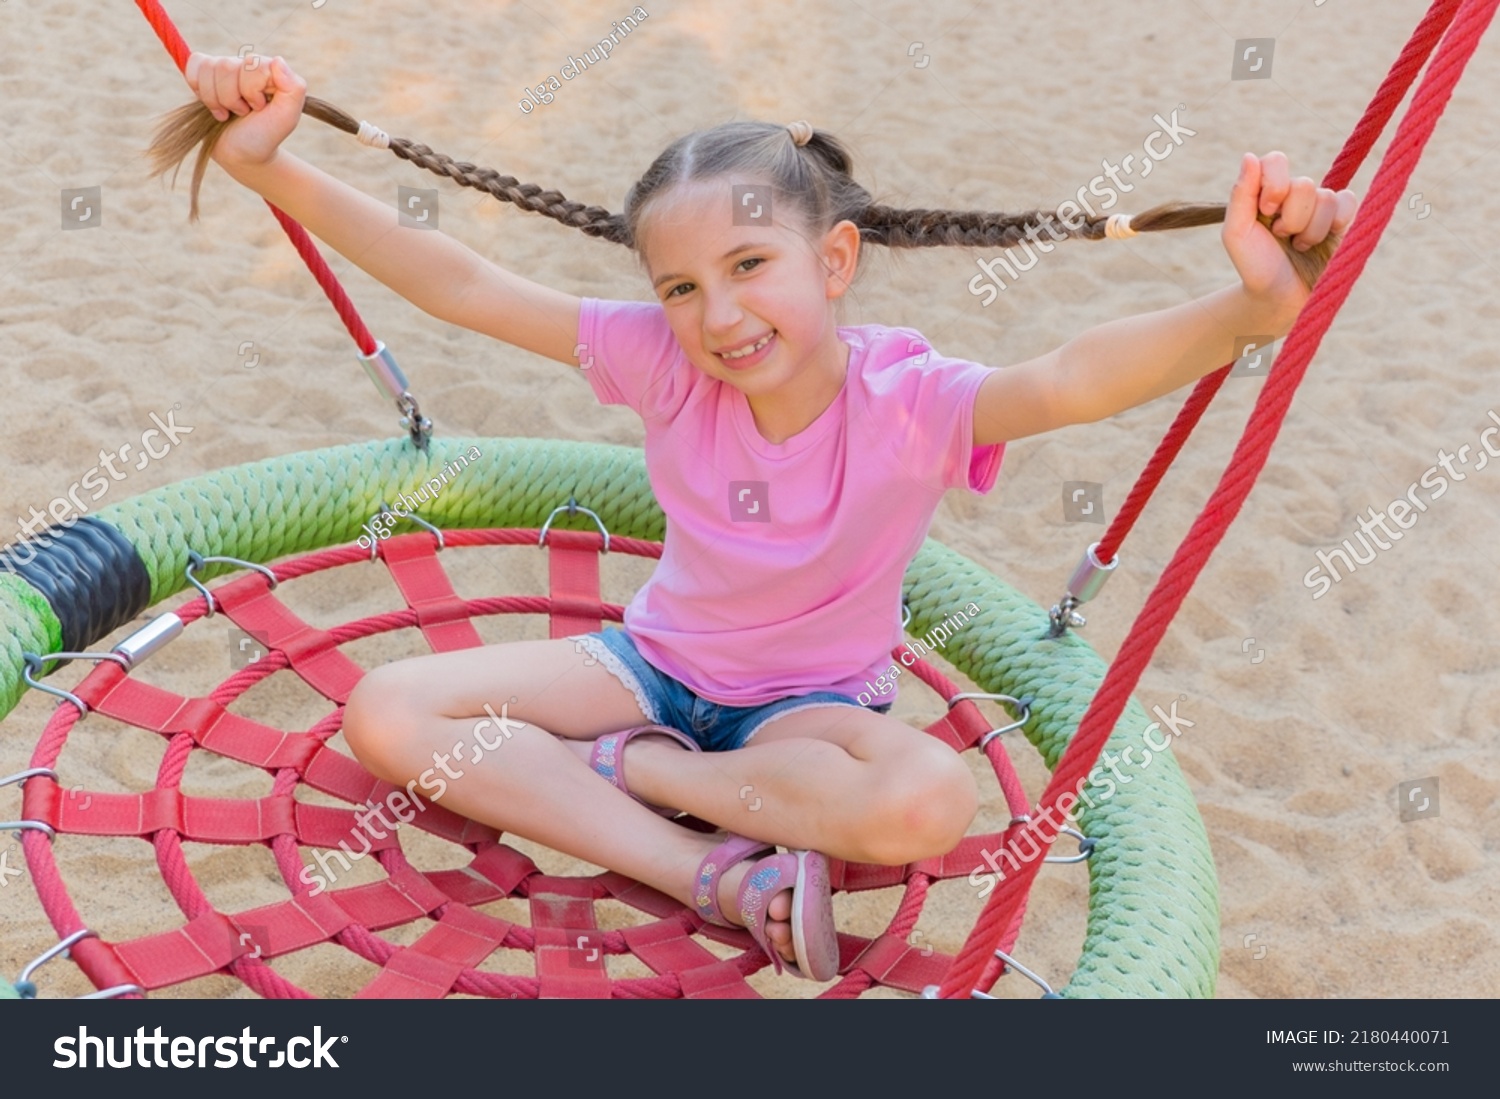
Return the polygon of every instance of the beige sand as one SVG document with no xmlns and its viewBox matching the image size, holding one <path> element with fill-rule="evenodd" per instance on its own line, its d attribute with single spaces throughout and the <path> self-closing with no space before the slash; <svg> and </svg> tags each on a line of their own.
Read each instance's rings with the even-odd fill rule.
<svg viewBox="0 0 1500 1099">
<path fill-rule="evenodd" d="M 1168 635 L 1136 692 L 1147 707 L 1177 698 L 1193 723 L 1176 749 L 1210 831 L 1222 892 L 1222 997 L 1427 997 L 1491 995 L 1497 987 L 1500 670 L 1493 618 L 1500 470 L 1473 471 L 1433 503 L 1401 541 L 1316 600 L 1302 581 L 1319 551 L 1355 534 L 1357 517 L 1402 495 L 1445 453 L 1474 450 L 1500 401 L 1488 339 L 1500 205 L 1493 190 L 1500 42 L 1492 35 L 1472 64 L 1386 238 L 1312 367 L 1256 489 Z M 518 98 L 628 14 L 626 3 L 327 5 L 213 2 L 168 5 L 195 49 L 231 55 L 243 45 L 284 55 L 320 97 L 449 153 L 616 210 L 628 185 L 673 136 L 732 117 L 811 120 L 855 144 L 865 185 L 894 204 L 1006 210 L 1059 201 L 1143 143 L 1164 111 L 1196 130 L 1118 209 L 1178 198 L 1223 201 L 1242 151 L 1287 150 L 1295 172 L 1321 175 L 1426 5 L 1422 0 L 1315 5 L 1288 0 L 1019 3 L 659 4 L 612 56 L 526 116 Z M 394 416 L 361 376 L 347 338 L 259 198 L 212 169 L 199 225 L 187 224 L 187 192 L 147 180 L 139 159 L 158 115 L 186 100 L 187 89 L 132 4 L 9 0 L 0 19 L 6 172 L 0 182 L 0 347 L 8 392 L 4 520 L 47 502 L 169 408 L 194 434 L 112 490 L 104 503 L 239 462 L 391 435 Z M 893 258 L 874 248 L 845 320 L 918 326 L 945 352 L 1003 366 L 1048 350 L 1093 324 L 1205 295 L 1235 277 L 1213 229 L 1126 244 L 1062 246 L 987 309 L 966 288 L 981 252 L 951 249 Z M 949 495 L 933 533 L 1048 605 L 1098 526 L 1063 521 L 1061 482 L 1098 481 L 1113 515 L 1187 391 L 1110 419 L 1015 443 L 988 498 Z M 638 444 L 642 429 L 628 410 L 604 410 L 563 367 L 433 321 L 341 258 L 330 257 L 366 319 L 395 351 L 445 434 L 553 437 Z M 442 187 L 441 228 L 513 270 L 574 294 L 643 299 L 650 293 L 626 252 L 450 187 L 311 121 L 291 137 L 292 151 L 385 201 L 401 186 Z M 1125 549 L 1125 566 L 1090 611 L 1085 637 L 1110 656 L 1221 472 L 1262 383 L 1232 380 Z M 111 940 L 151 934 L 181 920 L 143 842 L 59 842 L 69 882 L 94 928 Z M 1080 867 L 1046 867 L 1018 950 L 1054 983 L 1066 982 L 1081 940 L 1087 881 Z M 149 789 L 161 754 L 158 738 L 90 718 L 62 759 L 68 785 L 120 791 Z M 285 896 L 265 851 L 192 846 L 188 853 L 213 903 L 231 912 Z M 0 893 L 0 973 L 11 974 L 55 939 L 24 876 Z M 149 666 L 152 681 L 197 693 L 227 672 L 222 626 L 193 631 Z M 371 574 L 318 587 L 295 604 L 317 622 L 343 621 L 393 604 L 394 590 Z M 353 993 L 374 971 L 328 947 L 276 963 L 290 978 L 336 995 Z M 957 948 L 979 904 L 961 881 L 943 890 L 921 930 L 938 949 Z M 33 693 L 4 724 L 0 774 L 21 769 L 52 704 Z M 252 694 L 236 707 L 295 727 L 320 711 L 309 691 L 284 685 Z M 189 791 L 251 797 L 270 789 L 265 777 L 203 760 L 189 771 Z M 102 230 L 59 232 L 59 190 L 103 186 Z M 1273 80 L 1229 80 L 1235 39 L 1276 36 Z M 1438 778 L 1441 814 L 1406 824 L 1398 818 L 1398 783 Z M 888 892 L 839 900 L 843 926 L 871 933 L 896 901 Z M 502 584 L 518 591 L 542 582 L 537 558 L 508 556 Z M 86 992 L 84 978 L 65 963 L 44 971 L 45 995 Z M 456 565 L 461 590 L 489 591 L 495 570 L 475 560 Z M 236 981 L 216 976 L 163 995 L 247 995 Z M 367 664 L 415 650 L 406 640 L 350 647 Z M 424 865 L 456 865 L 452 852 L 415 845 Z M 1044 772 L 1028 751 L 1022 775 L 1039 792 Z M 759 977 L 770 996 L 811 990 Z M 1036 990 L 1014 976 L 999 991 L 1024 998 Z M 926 699 L 902 703 L 913 719 L 933 716 Z M 640 571 L 612 575 L 617 598 Z M 1000 819 L 996 795 L 978 824 Z M 522 917 L 520 902 L 489 910 Z"/>
</svg>

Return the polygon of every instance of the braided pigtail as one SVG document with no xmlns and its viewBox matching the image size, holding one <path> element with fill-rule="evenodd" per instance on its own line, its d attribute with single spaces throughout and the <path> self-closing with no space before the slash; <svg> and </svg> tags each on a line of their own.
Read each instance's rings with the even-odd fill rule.
<svg viewBox="0 0 1500 1099">
<path fill-rule="evenodd" d="M 424 144 L 386 135 L 372 124 L 358 122 L 335 105 L 307 95 L 302 113 L 361 139 L 363 143 L 388 149 L 395 155 L 433 173 L 574 228 L 616 243 L 625 243 L 623 219 L 600 207 L 569 201 L 560 192 L 549 190 L 437 153 Z M 196 221 L 199 215 L 198 197 L 203 177 L 217 139 L 234 118 L 219 121 L 200 100 L 180 107 L 163 118 L 147 151 L 154 177 L 172 171 L 174 184 L 180 163 L 201 143 L 192 178 L 190 220 Z"/>
<path fill-rule="evenodd" d="M 1008 249 L 1028 239 L 1038 240 L 1044 232 L 1055 241 L 1066 239 L 1097 240 L 1130 238 L 1139 234 L 1205 226 L 1224 222 L 1227 211 L 1226 205 L 1174 202 L 1160 205 L 1136 215 L 1089 216 L 1081 211 L 1067 219 L 1058 212 L 1037 210 L 1016 214 L 910 209 L 870 206 L 857 221 L 863 240 L 891 247 L 914 248 L 950 245 Z M 1305 252 L 1298 252 L 1288 241 L 1278 238 L 1299 278 L 1311 290 L 1337 246 L 1341 234 L 1331 234 L 1324 241 Z M 1269 228 L 1275 218 L 1257 214 L 1258 220 Z"/>
<path fill-rule="evenodd" d="M 437 153 L 424 144 L 388 135 L 325 101 L 307 95 L 302 113 L 396 155 L 423 169 L 593 236 L 640 251 L 642 221 L 651 203 L 678 182 L 736 175 L 769 180 L 775 198 L 801 211 L 810 229 L 825 230 L 843 219 L 853 222 L 865 242 L 899 249 L 944 246 L 1008 248 L 1045 233 L 1053 239 L 1105 240 L 1223 223 L 1226 205 L 1170 202 L 1135 215 L 1090 215 L 1071 202 L 1059 210 L 1006 213 L 894 208 L 879 204 L 855 181 L 850 151 L 834 136 L 803 121 L 786 125 L 738 120 L 684 136 L 665 149 L 629 191 L 623 214 L 568 200 L 560 193 Z M 221 122 L 198 100 L 165 115 L 147 152 L 154 176 L 176 171 L 194 148 L 200 149 L 192 177 L 190 220 L 197 220 L 199 191 L 215 143 L 233 118 Z M 1316 283 L 1338 243 L 1340 234 L 1332 234 L 1313 249 L 1299 253 L 1288 240 L 1279 240 L 1295 271 L 1309 289 Z M 1077 212 L 1069 218 L 1061 214 L 1069 205 Z M 1259 214 L 1259 220 L 1269 227 L 1273 219 Z"/>
</svg>

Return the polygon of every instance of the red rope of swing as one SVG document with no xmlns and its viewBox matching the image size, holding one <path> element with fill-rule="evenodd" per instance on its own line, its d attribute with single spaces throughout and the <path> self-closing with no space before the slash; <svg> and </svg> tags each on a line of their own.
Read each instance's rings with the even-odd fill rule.
<svg viewBox="0 0 1500 1099">
<path fill-rule="evenodd" d="M 1418 32 L 1428 44 L 1441 33 L 1442 42 L 1376 174 L 1362 210 L 1292 328 L 1223 477 L 1146 602 L 1050 780 L 1029 828 L 1040 852 L 1030 859 L 1018 858 L 1018 829 L 1011 830 L 1006 847 L 1020 868 L 1000 882 L 939 989 L 941 997 L 967 997 L 999 968 L 992 953 L 1023 900 L 1060 825 L 1054 818 L 1063 793 L 1075 798 L 1173 617 L 1238 512 L 1260 472 L 1309 363 L 1383 233 L 1456 84 L 1500 4 L 1500 0 L 1437 0 Z M 1367 120 L 1394 97 L 1398 81 L 1388 80 L 1382 90 L 1388 102 L 1372 105 Z M 1423 42 L 1418 42 L 1405 56 L 1412 72 Z M 1335 167 L 1347 176 L 1356 160 L 1352 154 Z M 1357 132 L 1361 140 L 1373 141 L 1373 122 Z"/>
<path fill-rule="evenodd" d="M 270 202 L 268 206 L 291 240 L 295 248 L 328 298 L 362 354 L 373 356 L 377 343 L 359 315 L 353 303 L 303 227 Z M 157 0 L 136 0 L 137 6 L 160 39 L 179 70 L 184 72 L 191 50 L 165 11 Z"/>
<path fill-rule="evenodd" d="M 1336 191 L 1348 187 L 1453 17 L 1462 0 L 1437 0 L 1426 14 L 1381 85 L 1321 184 Z M 1104 535 L 1095 554 L 1105 564 L 1114 560 L 1118 550 L 1134 526 L 1143 509 L 1229 375 L 1231 364 L 1200 379 Z"/>
</svg>

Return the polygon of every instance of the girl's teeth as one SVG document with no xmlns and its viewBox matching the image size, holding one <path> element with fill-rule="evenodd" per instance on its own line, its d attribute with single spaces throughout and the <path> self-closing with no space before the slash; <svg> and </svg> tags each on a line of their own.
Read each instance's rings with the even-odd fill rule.
<svg viewBox="0 0 1500 1099">
<path fill-rule="evenodd" d="M 736 352 L 731 352 L 721 353 L 722 357 L 729 359 L 735 359 L 744 357 L 754 353 L 761 349 L 769 342 L 771 335 L 769 334 L 750 347 Z"/>
</svg>

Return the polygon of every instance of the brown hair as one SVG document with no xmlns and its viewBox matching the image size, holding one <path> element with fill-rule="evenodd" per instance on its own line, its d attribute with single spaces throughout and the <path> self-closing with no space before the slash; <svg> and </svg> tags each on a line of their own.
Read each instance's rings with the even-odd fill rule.
<svg viewBox="0 0 1500 1099">
<path fill-rule="evenodd" d="M 853 222 L 865 242 L 897 248 L 944 246 L 1009 247 L 1025 241 L 1029 227 L 1045 228 L 1054 239 L 1104 240 L 1109 217 L 1081 211 L 1066 220 L 1055 211 L 1033 210 L 1015 214 L 896 208 L 877 204 L 853 177 L 851 153 L 827 131 L 813 129 L 806 143 L 799 146 L 786 126 L 758 121 L 733 121 L 685 135 L 666 148 L 628 192 L 623 214 L 567 200 L 562 194 L 448 157 L 409 139 L 390 137 L 389 151 L 417 166 L 592 235 L 640 251 L 640 228 L 650 203 L 677 183 L 740 173 L 770 183 L 774 201 L 800 212 L 807 228 L 820 235 L 842 220 Z M 198 218 L 198 195 L 213 146 L 234 117 L 219 122 L 201 101 L 193 101 L 164 116 L 147 152 L 154 176 L 173 171 L 201 144 L 192 179 L 190 221 Z M 1130 230 L 1143 233 L 1211 225 L 1225 220 L 1225 204 L 1171 202 L 1130 217 Z M 1279 240 L 1301 280 L 1311 289 L 1326 265 L 1341 235 L 1334 233 L 1306 252 L 1297 252 L 1286 239 Z M 336 106 L 308 95 L 302 112 L 349 134 L 358 134 L 360 123 Z M 1257 215 L 1268 227 L 1273 219 Z"/>
</svg>

